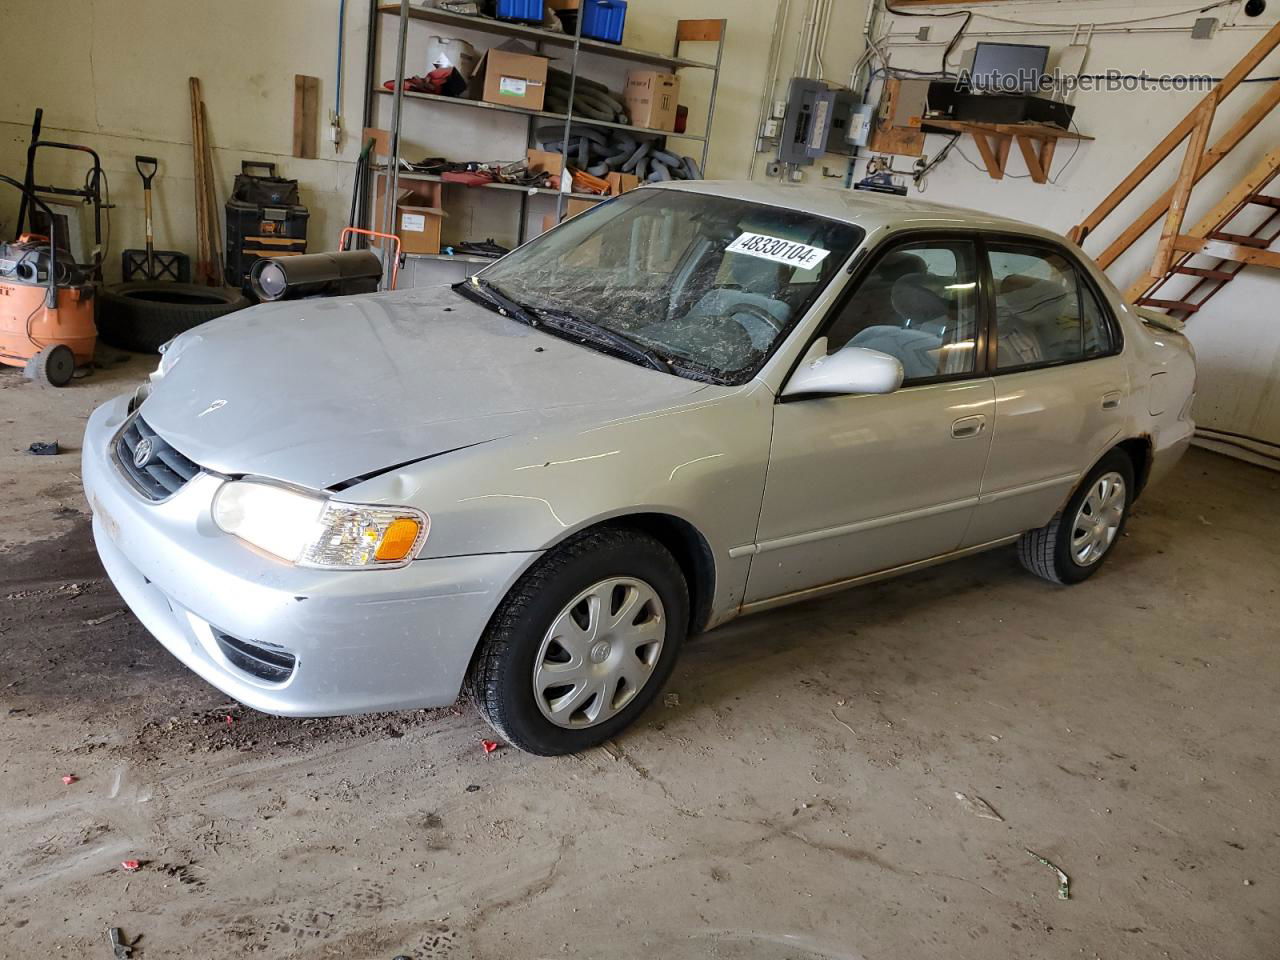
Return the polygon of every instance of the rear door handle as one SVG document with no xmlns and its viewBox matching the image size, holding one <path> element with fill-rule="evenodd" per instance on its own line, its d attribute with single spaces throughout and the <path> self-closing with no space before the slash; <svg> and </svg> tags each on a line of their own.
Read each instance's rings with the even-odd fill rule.
<svg viewBox="0 0 1280 960">
<path fill-rule="evenodd" d="M 1105 410 L 1110 410 L 1117 409 L 1120 405 L 1123 394 L 1119 391 L 1112 391 L 1103 395 L 1101 402 L 1101 408 Z"/>
<path fill-rule="evenodd" d="M 951 431 L 952 437 L 958 439 L 976 436 L 982 433 L 985 428 L 986 420 L 985 415 L 974 415 L 959 419 L 953 422 Z"/>
</svg>

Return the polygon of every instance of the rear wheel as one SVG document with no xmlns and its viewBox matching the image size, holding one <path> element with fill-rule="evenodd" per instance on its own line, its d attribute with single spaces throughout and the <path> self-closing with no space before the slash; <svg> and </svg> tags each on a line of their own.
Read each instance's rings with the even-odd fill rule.
<svg viewBox="0 0 1280 960">
<path fill-rule="evenodd" d="M 483 639 L 469 681 L 481 714 L 504 739 L 522 750 L 542 755 L 575 753 L 606 740 L 630 724 L 653 700 L 670 674 L 688 627 L 688 589 L 677 562 L 661 544 L 645 534 L 621 529 L 602 528 L 579 535 L 549 553 L 519 581 L 501 605 Z"/>
<path fill-rule="evenodd" d="M 1132 461 L 1121 451 L 1111 451 L 1094 467 L 1061 512 L 1044 527 L 1024 534 L 1018 544 L 1019 557 L 1026 568 L 1041 577 L 1059 584 L 1073 584 L 1084 580 L 1097 571 L 1123 532 L 1135 488 Z"/>
<path fill-rule="evenodd" d="M 74 376 L 75 362 L 73 351 L 64 344 L 56 344 L 42 349 L 28 360 L 25 371 L 28 377 L 40 383 L 57 387 L 66 386 Z"/>
</svg>

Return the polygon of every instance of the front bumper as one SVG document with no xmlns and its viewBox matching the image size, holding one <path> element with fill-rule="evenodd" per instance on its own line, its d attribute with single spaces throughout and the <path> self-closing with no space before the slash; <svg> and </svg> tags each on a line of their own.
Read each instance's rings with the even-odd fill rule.
<svg viewBox="0 0 1280 960">
<path fill-rule="evenodd" d="M 128 397 L 121 396 L 97 409 L 87 423 L 81 476 L 93 515 L 94 541 L 110 579 L 141 622 L 172 653 L 205 680 L 242 703 L 268 713 L 291 716 L 323 716 L 446 705 L 456 699 L 476 644 L 501 599 L 538 553 L 510 553 L 417 560 L 402 568 L 371 571 L 328 571 L 299 568 L 264 555 L 214 526 L 210 513 L 211 498 L 223 480 L 202 472 L 165 502 L 147 502 L 130 487 L 110 458 L 109 444 L 127 416 Z M 267 682 L 232 664 L 215 635 L 219 632 L 292 655 L 296 664 L 284 682 Z"/>
</svg>

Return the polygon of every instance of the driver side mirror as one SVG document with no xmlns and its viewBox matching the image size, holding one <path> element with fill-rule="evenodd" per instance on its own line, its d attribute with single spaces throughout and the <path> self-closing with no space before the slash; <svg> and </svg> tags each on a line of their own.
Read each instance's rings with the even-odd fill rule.
<svg viewBox="0 0 1280 960">
<path fill-rule="evenodd" d="M 855 394 L 887 394 L 896 391 L 902 384 L 904 373 L 901 362 L 896 358 L 882 352 L 855 346 L 845 346 L 833 354 L 826 354 L 826 338 L 820 338 L 813 345 L 782 391 L 783 397 L 818 394 L 850 395 Z"/>
</svg>

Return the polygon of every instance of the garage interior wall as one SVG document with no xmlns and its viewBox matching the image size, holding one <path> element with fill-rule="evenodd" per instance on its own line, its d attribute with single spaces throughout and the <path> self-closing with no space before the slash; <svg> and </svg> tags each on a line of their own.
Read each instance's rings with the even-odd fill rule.
<svg viewBox="0 0 1280 960">
<path fill-rule="evenodd" d="M 1073 99 L 1077 128 L 1096 139 L 1077 148 L 1065 140 L 1059 144 L 1049 185 L 1032 183 L 1015 148 L 1004 180 L 996 181 L 972 165 L 982 163 L 971 138 L 963 137 L 950 157 L 929 174 L 923 197 L 1033 222 L 1063 233 L 1081 220 L 1202 98 L 1203 92 L 1134 92 L 1078 91 Z M 974 5 L 974 16 L 950 66 L 957 67 L 962 54 L 980 40 L 1049 45 L 1051 70 L 1079 22 L 1102 23 L 1177 14 L 1166 19 L 1093 29 L 1084 73 L 1223 75 L 1276 23 L 1278 3 L 1256 19 L 1244 16 L 1238 3 L 1204 11 L 1176 2 L 1111 3 L 1002 2 Z M 1186 324 L 1200 363 L 1194 416 L 1198 424 L 1264 441 L 1246 445 L 1273 456 L 1280 454 L 1280 329 L 1273 303 L 1280 297 L 1280 272 L 1249 267 Z M 1193 190 L 1183 229 L 1194 223 L 1280 140 L 1280 111 L 1274 111 Z M 889 17 L 884 21 L 890 37 L 882 46 L 896 69 L 938 70 L 943 49 L 962 18 Z M 1180 146 L 1083 244 L 1095 255 L 1175 180 L 1184 152 Z M 1106 271 L 1122 290 L 1150 266 L 1159 223 Z M 1261 95 L 1267 83 L 1244 83 L 1218 108 L 1209 141 L 1211 145 Z M 1200 16 L 1218 17 L 1222 24 L 1210 40 L 1191 40 L 1191 25 Z M 1280 73 L 1280 53 L 1277 49 L 1252 74 L 1275 79 Z M 1065 24 L 1063 29 L 1048 33 L 1005 19 Z M 925 153 L 930 156 L 947 144 L 947 136 L 929 135 Z M 922 24 L 932 29 L 927 44 L 914 39 Z M 895 158 L 894 168 L 910 170 L 911 158 Z M 1265 456 L 1251 458 L 1274 467 L 1280 462 Z M 1251 457 L 1237 446 L 1222 452 Z M 931 12 L 961 8 L 929 7 Z"/>
<path fill-rule="evenodd" d="M 228 0 L 219 4 L 126 0 L 7 0 L 8 22 L 28 27 L 0 32 L 6 82 L 0 97 L 0 171 L 20 178 L 34 107 L 44 107 L 45 137 L 88 143 L 101 152 L 111 185 L 109 280 L 118 269 L 119 250 L 142 245 L 141 185 L 132 160 L 139 152 L 158 156 L 156 246 L 191 252 L 194 244 L 188 76 L 201 77 L 221 201 L 242 159 L 276 161 L 282 174 L 299 180 L 310 215 L 311 250 L 332 248 L 346 217 L 362 112 L 367 9 L 362 0 L 348 2 L 343 113 L 347 134 L 340 152 L 323 138 L 316 161 L 291 157 L 294 74 L 319 76 L 322 127 L 334 102 L 338 0 Z M 978 153 L 967 137 L 927 179 L 924 198 L 1010 215 L 1064 231 L 1078 221 L 1200 99 L 1198 93 L 1078 92 L 1076 121 L 1096 142 L 1060 147 L 1050 185 L 1019 178 L 1021 161 L 1013 158 L 1007 178 L 997 183 L 971 165 Z M 1051 45 L 1056 56 L 1079 19 L 1098 23 L 1175 13 L 1170 19 L 1093 30 L 1085 71 L 1225 73 L 1275 20 L 1276 9 L 1247 20 L 1236 3 L 1201 14 L 1179 3 L 1157 2 L 1124 5 L 1103 0 L 1072 4 L 1032 1 L 978 4 L 958 55 L 982 38 Z M 1267 308 L 1280 290 L 1280 275 L 1249 268 L 1188 325 L 1202 364 L 1195 417 L 1207 425 L 1280 444 L 1280 326 Z M 632 0 L 627 23 L 627 45 L 667 50 L 677 17 L 728 17 L 729 25 L 707 175 L 722 178 L 746 177 L 779 0 Z M 415 112 L 411 104 L 404 124 L 406 152 L 485 160 L 495 141 L 488 114 L 443 105 Z M 960 18 L 888 17 L 885 48 L 894 67 L 934 71 Z M 866 0 L 834 0 L 822 60 L 827 81 L 845 84 L 862 51 Z M 1196 189 L 1188 215 L 1192 222 L 1278 139 L 1280 116 L 1272 116 Z M 500 234 L 514 218 L 487 204 L 461 206 L 448 229 L 455 239 Z M 1182 154 L 1177 150 L 1099 231 L 1101 240 L 1171 183 Z M 782 31 L 779 97 L 783 94 L 809 0 L 790 0 Z M 844 157 L 829 157 L 806 169 L 804 183 L 843 190 Z M 1109 272 L 1122 287 L 1149 261 L 1154 230 Z M 1259 86 L 1248 83 L 1224 103 L 1213 128 L 1217 135 L 1246 108 Z M 83 176 L 83 166 L 49 155 L 40 178 L 67 184 Z M 523 152 L 525 127 L 520 117 L 499 130 L 513 157 Z M 700 80 L 688 72 L 683 98 L 700 117 L 706 96 Z M 1223 23 L 1210 40 L 1191 40 L 1190 23 L 1207 14 Z M 0 194 L 0 231 L 11 231 L 17 192 Z M 1057 32 L 991 18 L 1063 23 Z M 1280 55 L 1272 55 L 1255 74 L 1280 74 Z M 939 151 L 947 138 L 930 135 L 925 153 Z M 915 38 L 925 24 L 932 29 L 927 42 Z M 895 168 L 910 169 L 909 158 L 896 158 Z M 424 43 L 428 30 L 410 30 Z"/>
</svg>

